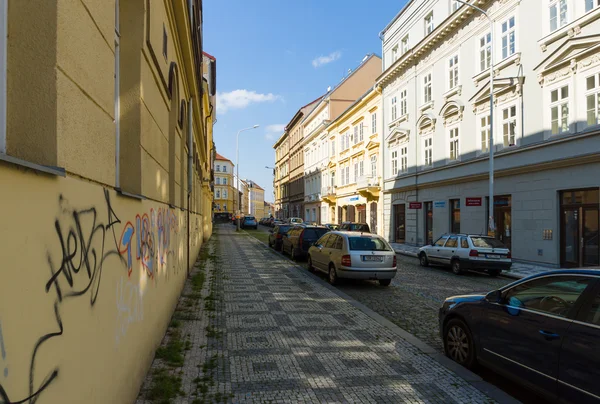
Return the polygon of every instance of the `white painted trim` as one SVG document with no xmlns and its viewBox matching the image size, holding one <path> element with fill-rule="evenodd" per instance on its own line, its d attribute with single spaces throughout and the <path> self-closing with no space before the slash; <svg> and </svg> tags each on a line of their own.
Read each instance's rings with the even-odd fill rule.
<svg viewBox="0 0 600 404">
<path fill-rule="evenodd" d="M 7 124 L 6 120 L 7 116 L 7 50 L 8 6 L 8 0 L 0 0 L 0 153 L 6 154 L 6 130 Z"/>
</svg>

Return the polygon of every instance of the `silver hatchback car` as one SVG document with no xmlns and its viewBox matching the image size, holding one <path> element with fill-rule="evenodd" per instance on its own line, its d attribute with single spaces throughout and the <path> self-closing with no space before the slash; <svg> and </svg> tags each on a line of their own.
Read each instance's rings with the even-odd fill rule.
<svg viewBox="0 0 600 404">
<path fill-rule="evenodd" d="M 331 231 L 324 235 L 308 249 L 308 269 L 312 271 L 318 270 L 328 274 L 329 281 L 332 285 L 336 284 L 339 278 L 370 280 L 377 280 L 383 286 L 388 286 L 397 273 L 397 261 L 395 252 L 384 239 L 374 234 L 342 231 Z"/>
</svg>

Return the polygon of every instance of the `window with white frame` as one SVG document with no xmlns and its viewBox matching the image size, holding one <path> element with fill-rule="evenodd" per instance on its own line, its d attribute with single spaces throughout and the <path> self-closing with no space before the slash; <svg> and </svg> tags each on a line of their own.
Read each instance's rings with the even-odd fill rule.
<svg viewBox="0 0 600 404">
<path fill-rule="evenodd" d="M 227 194 L 228 194 L 227 190 L 223 190 L 222 193 L 223 199 L 227 199 Z"/>
<path fill-rule="evenodd" d="M 220 205 L 221 207 L 221 205 L 219 204 L 221 203 L 217 204 L 216 208 L 219 212 L 221 209 Z"/>
<path fill-rule="evenodd" d="M 395 45 L 392 49 L 392 63 L 396 61 L 398 58 L 398 45 Z"/>
<path fill-rule="evenodd" d="M 481 149 L 480 147 L 482 153 L 488 152 L 490 135 L 490 117 L 491 116 L 487 115 L 479 118 L 480 139 L 481 145 Z"/>
<path fill-rule="evenodd" d="M 372 155 L 370 158 L 371 166 L 371 175 L 372 177 L 376 177 L 377 175 L 377 157 L 376 155 Z"/>
<path fill-rule="evenodd" d="M 585 0 L 585 11 L 588 12 L 597 7 L 600 6 L 600 0 Z"/>
<path fill-rule="evenodd" d="M 424 76 L 423 81 L 423 104 L 427 103 L 431 101 L 432 93 L 432 85 L 431 78 L 432 80 L 432 75 L 433 74 L 429 73 Z"/>
<path fill-rule="evenodd" d="M 400 92 L 400 116 L 403 116 L 407 114 L 407 91 L 406 89 Z"/>
<path fill-rule="evenodd" d="M 458 85 L 459 81 L 459 60 L 458 55 L 454 55 L 454 56 L 450 58 L 448 62 L 449 82 L 449 89 L 453 89 L 454 88 Z"/>
<path fill-rule="evenodd" d="M 393 150 L 391 154 L 392 173 L 395 177 L 398 173 L 398 152 L 397 150 Z"/>
<path fill-rule="evenodd" d="M 458 127 L 454 127 L 449 130 L 449 142 L 450 159 L 451 161 L 455 161 L 459 159 L 459 129 Z"/>
<path fill-rule="evenodd" d="M 335 155 L 335 139 L 332 139 L 331 142 L 331 154 L 332 156 Z"/>
<path fill-rule="evenodd" d="M 227 204 L 224 204 L 223 206 L 223 210 L 226 211 L 227 211 Z"/>
<path fill-rule="evenodd" d="M 227 172 L 227 166 L 225 165 L 223 165 L 223 172 Z"/>
<path fill-rule="evenodd" d="M 408 151 L 408 147 L 406 146 L 401 148 L 400 168 L 402 172 L 406 172 L 408 169 L 407 161 Z"/>
<path fill-rule="evenodd" d="M 480 72 L 490 68 L 491 60 L 491 33 L 488 33 L 479 38 L 479 43 L 480 47 L 479 48 Z"/>
<path fill-rule="evenodd" d="M 227 178 L 223 178 L 223 179 L 222 183 L 223 181 L 223 185 L 227 185 Z"/>
<path fill-rule="evenodd" d="M 216 171 L 218 172 L 222 171 L 220 169 L 221 166 L 220 165 L 216 165 Z"/>
<path fill-rule="evenodd" d="M 353 178 L 353 182 L 355 182 L 358 180 L 359 176 L 359 166 L 358 162 L 355 161 L 353 167 L 354 171 L 353 169 L 354 174 L 353 172 L 354 177 Z"/>
<path fill-rule="evenodd" d="M 592 126 L 600 124 L 600 73 L 596 73 L 591 76 L 586 78 L 586 102 L 587 122 L 587 126 Z"/>
<path fill-rule="evenodd" d="M 551 134 L 554 135 L 561 134 L 569 131 L 569 107 L 568 103 L 569 99 L 569 85 L 551 90 L 550 94 Z"/>
<path fill-rule="evenodd" d="M 353 144 L 357 144 L 359 137 L 359 126 L 357 125 L 358 126 L 354 126 L 353 131 L 354 134 L 353 139 Z"/>
<path fill-rule="evenodd" d="M 409 49 L 409 36 L 408 34 L 402 38 L 401 43 L 401 54 L 405 54 Z"/>
<path fill-rule="evenodd" d="M 517 117 L 517 109 L 515 105 L 502 109 L 502 117 L 503 139 L 503 143 L 504 147 L 514 146 L 516 143 Z"/>
<path fill-rule="evenodd" d="M 424 20 L 425 34 L 426 35 L 431 34 L 429 33 L 433 32 L 434 28 L 433 11 L 426 15 L 426 16 Z"/>
<path fill-rule="evenodd" d="M 432 157 L 432 137 L 428 137 L 424 139 L 424 165 L 426 166 L 430 166 L 433 164 Z"/>
<path fill-rule="evenodd" d="M 359 162 L 359 177 L 363 177 L 364 175 L 364 161 L 362 158 Z"/>
<path fill-rule="evenodd" d="M 450 0 L 450 12 L 452 13 L 458 10 L 462 5 L 460 2 L 454 0 Z"/>
<path fill-rule="evenodd" d="M 330 181 L 331 187 L 337 186 L 336 185 L 336 171 L 334 170 L 335 171 L 331 171 L 330 176 Z"/>
<path fill-rule="evenodd" d="M 220 199 L 221 195 L 221 194 L 220 190 L 216 190 L 215 197 L 216 199 Z"/>
<path fill-rule="evenodd" d="M 347 163 L 345 169 L 346 185 L 349 184 L 350 180 L 350 171 L 349 163 Z"/>
<path fill-rule="evenodd" d="M 348 130 L 345 135 L 345 149 L 349 149 L 350 145 L 350 133 Z"/>
<path fill-rule="evenodd" d="M 375 112 L 371 114 L 372 124 L 372 134 L 375 134 L 377 131 L 377 116 L 376 112 Z"/>
<path fill-rule="evenodd" d="M 567 15 L 568 8 L 567 7 L 567 0 L 551 0 L 549 6 L 550 27 L 550 31 L 552 32 L 566 25 L 568 20 Z"/>
<path fill-rule="evenodd" d="M 510 17 L 501 24 L 501 32 L 502 54 L 502 58 L 505 59 L 512 55 L 516 52 L 516 43 L 515 16 Z"/>
<path fill-rule="evenodd" d="M 397 118 L 397 98 L 395 95 L 391 100 L 391 117 L 392 121 L 395 121 Z"/>
<path fill-rule="evenodd" d="M 364 139 L 364 122 L 360 122 L 359 129 L 359 141 L 363 141 Z"/>
<path fill-rule="evenodd" d="M 222 178 L 218 177 L 216 179 L 216 184 L 219 185 L 221 184 L 221 179 Z"/>
</svg>

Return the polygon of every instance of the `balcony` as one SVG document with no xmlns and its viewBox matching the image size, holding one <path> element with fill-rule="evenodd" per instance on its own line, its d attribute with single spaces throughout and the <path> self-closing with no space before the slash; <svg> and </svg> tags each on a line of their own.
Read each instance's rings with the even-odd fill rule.
<svg viewBox="0 0 600 404">
<path fill-rule="evenodd" d="M 362 176 L 358 178 L 357 183 L 357 190 L 361 196 L 363 196 L 368 199 L 373 197 L 377 197 L 381 189 L 380 184 L 379 177 Z"/>
<path fill-rule="evenodd" d="M 334 203 L 336 199 L 336 187 L 332 186 L 327 186 L 322 188 L 321 193 L 321 200 L 330 203 Z"/>
</svg>

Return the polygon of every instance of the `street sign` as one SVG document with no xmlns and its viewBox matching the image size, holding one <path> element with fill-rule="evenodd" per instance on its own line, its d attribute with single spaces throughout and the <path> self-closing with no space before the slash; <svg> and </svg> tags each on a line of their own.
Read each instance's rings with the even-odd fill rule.
<svg viewBox="0 0 600 404">
<path fill-rule="evenodd" d="M 445 208 L 446 206 L 446 201 L 434 201 L 434 207 L 437 208 Z"/>
<path fill-rule="evenodd" d="M 409 205 L 409 209 L 422 209 L 422 202 L 410 202 Z"/>
<path fill-rule="evenodd" d="M 350 197 L 349 200 L 350 201 L 357 201 L 359 200 L 359 196 L 352 196 L 354 197 Z"/>
<path fill-rule="evenodd" d="M 482 206 L 482 198 L 480 197 L 467 197 L 465 201 L 466 206 L 472 207 L 473 206 Z"/>
</svg>

